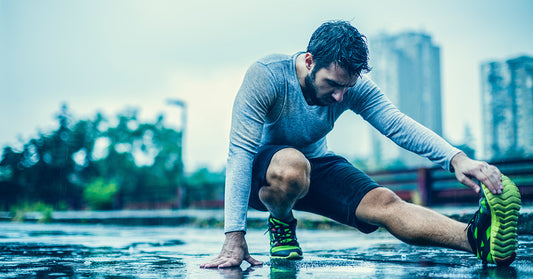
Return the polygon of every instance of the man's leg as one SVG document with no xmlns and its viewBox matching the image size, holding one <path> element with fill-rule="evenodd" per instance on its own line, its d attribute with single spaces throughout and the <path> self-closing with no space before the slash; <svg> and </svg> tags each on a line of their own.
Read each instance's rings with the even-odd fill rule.
<svg viewBox="0 0 533 279">
<path fill-rule="evenodd" d="M 302 153 L 292 148 L 285 148 L 278 151 L 273 155 L 267 168 L 265 177 L 267 185 L 262 186 L 259 190 L 258 194 L 259 198 L 271 214 L 268 219 L 268 228 L 270 240 L 270 256 L 274 259 L 302 259 L 302 251 L 296 237 L 296 229 L 297 221 L 293 218 L 292 209 L 296 202 L 307 194 L 309 187 L 311 165 Z"/>
<path fill-rule="evenodd" d="M 301 152 L 292 148 L 285 148 L 275 153 L 272 158 L 267 170 L 266 175 L 268 186 L 259 188 L 259 198 L 269 211 L 273 217 L 283 221 L 289 222 L 294 219 L 292 209 L 297 200 L 303 197 L 307 194 L 309 188 L 311 167 L 309 162 Z"/>
<path fill-rule="evenodd" d="M 393 192 L 386 188 L 382 187 L 373 189 L 364 196 L 356 211 L 356 215 L 360 220 L 386 228 L 389 232 L 399 239 L 409 244 L 428 246 L 437 246 L 472 252 L 467 237 L 466 224 L 454 220 L 429 209 L 403 201 Z"/>
</svg>

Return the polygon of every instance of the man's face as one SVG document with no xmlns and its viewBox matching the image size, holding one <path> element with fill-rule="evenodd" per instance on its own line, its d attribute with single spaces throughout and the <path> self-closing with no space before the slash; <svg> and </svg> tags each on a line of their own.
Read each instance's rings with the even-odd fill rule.
<svg viewBox="0 0 533 279">
<path fill-rule="evenodd" d="M 357 80 L 357 75 L 351 76 L 343 69 L 333 62 L 329 67 L 320 69 L 317 71 L 312 70 L 307 76 L 305 80 L 307 94 L 314 105 L 327 106 L 342 101 L 344 95 L 349 88 L 354 86 Z"/>
</svg>

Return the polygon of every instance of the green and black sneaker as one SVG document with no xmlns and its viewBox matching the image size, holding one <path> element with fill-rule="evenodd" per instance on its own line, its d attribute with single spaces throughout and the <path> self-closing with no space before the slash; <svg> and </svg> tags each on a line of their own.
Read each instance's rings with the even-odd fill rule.
<svg viewBox="0 0 533 279">
<path fill-rule="evenodd" d="M 515 184 L 506 176 L 502 176 L 503 189 L 502 194 L 496 195 L 492 194 L 486 186 L 481 183 L 481 189 L 480 208 L 469 223 L 467 229 L 468 240 L 477 257 L 483 261 L 483 264 L 491 263 L 500 266 L 509 266 L 514 260 L 516 256 L 517 242 L 517 223 L 521 203 L 521 199 L 519 191 Z"/>
<path fill-rule="evenodd" d="M 284 222 L 273 217 L 269 215 L 268 222 L 268 229 L 270 240 L 270 255 L 272 259 L 302 259 L 302 251 L 297 240 L 295 231 L 297 223 L 296 219 L 295 219 L 289 223 Z"/>
</svg>

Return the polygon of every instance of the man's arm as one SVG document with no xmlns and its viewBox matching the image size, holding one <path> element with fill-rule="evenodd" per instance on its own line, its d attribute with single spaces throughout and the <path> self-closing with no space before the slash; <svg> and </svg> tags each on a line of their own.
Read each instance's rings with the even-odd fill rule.
<svg viewBox="0 0 533 279">
<path fill-rule="evenodd" d="M 219 256 L 207 263 L 201 265 L 201 267 L 222 267 L 239 266 L 245 260 L 254 266 L 263 263 L 252 258 L 249 254 L 247 245 L 244 237 L 246 229 L 246 219 L 251 182 L 253 157 L 260 143 L 263 126 L 267 114 L 275 99 L 275 92 L 270 71 L 262 63 L 255 63 L 248 70 L 234 102 L 230 135 L 230 142 L 226 173 L 225 198 L 225 228 L 226 238 Z"/>
<path fill-rule="evenodd" d="M 381 91 L 373 81 L 364 76 L 353 89 L 351 109 L 362 116 L 368 122 L 381 133 L 390 139 L 399 146 L 405 149 L 427 158 L 444 168 L 450 170 L 452 158 L 461 151 L 452 146 L 441 137 L 434 132 L 417 122 L 400 111 Z"/>
<path fill-rule="evenodd" d="M 263 127 L 269 110 L 275 101 L 275 89 L 272 75 L 267 67 L 257 61 L 248 69 L 234 102 L 233 107 L 228 158 L 226 168 L 225 203 L 225 232 L 242 231 L 246 231 L 246 216 L 251 183 L 252 169 L 253 158 L 261 140 Z"/>
<path fill-rule="evenodd" d="M 391 103 L 374 83 L 368 79 L 364 79 L 356 88 L 358 93 L 352 109 L 359 114 L 383 134 L 391 139 L 400 146 L 406 149 L 428 158 L 434 162 L 439 164 L 444 168 L 454 172 L 458 181 L 479 193 L 480 187 L 470 178 L 475 178 L 488 187 L 493 194 L 500 194 L 503 189 L 501 181 L 501 172 L 494 166 L 482 161 L 473 160 L 468 157 L 458 149 L 452 146 L 439 136 L 433 132 L 402 113 Z"/>
</svg>

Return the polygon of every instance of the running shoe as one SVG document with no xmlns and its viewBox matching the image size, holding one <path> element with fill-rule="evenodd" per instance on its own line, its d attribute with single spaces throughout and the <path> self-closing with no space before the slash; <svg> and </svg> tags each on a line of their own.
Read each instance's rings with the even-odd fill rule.
<svg viewBox="0 0 533 279">
<path fill-rule="evenodd" d="M 509 266 L 514 260 L 516 256 L 517 242 L 517 223 L 521 202 L 520 194 L 518 189 L 514 183 L 506 176 L 502 176 L 503 189 L 502 194 L 492 194 L 486 186 L 481 184 L 482 189 L 479 209 L 469 223 L 467 229 L 468 240 L 474 252 L 478 258 L 482 260 L 483 264 L 491 263 L 500 266 Z"/>
<path fill-rule="evenodd" d="M 288 223 L 275 218 L 269 215 L 268 222 L 268 229 L 270 240 L 270 255 L 272 259 L 302 259 L 302 251 L 297 240 L 295 231 L 297 223 L 296 219 Z"/>
</svg>

